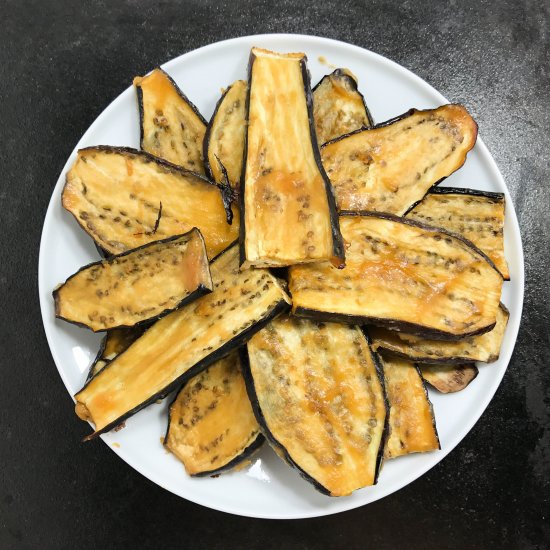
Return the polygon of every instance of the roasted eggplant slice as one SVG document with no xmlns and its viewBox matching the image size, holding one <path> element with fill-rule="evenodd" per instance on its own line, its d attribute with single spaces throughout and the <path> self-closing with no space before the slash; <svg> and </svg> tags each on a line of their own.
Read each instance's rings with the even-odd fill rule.
<svg viewBox="0 0 550 550">
<path fill-rule="evenodd" d="M 92 437 L 110 429 L 146 406 L 167 394 L 211 364 L 225 356 L 273 318 L 288 307 L 289 299 L 279 281 L 266 270 L 239 270 L 238 246 L 234 245 L 218 256 L 210 265 L 214 291 L 171 313 L 153 325 L 123 353 L 117 357 L 88 382 L 76 396 L 76 412 L 79 417 L 94 422 L 96 430 Z"/>
<path fill-rule="evenodd" d="M 202 146 L 206 128 L 206 122 L 195 106 L 185 95 L 171 78 L 162 69 L 158 68 L 143 77 L 136 77 L 133 82 L 137 92 L 140 115 L 140 143 L 143 150 L 156 156 L 195 172 L 204 174 L 204 167 L 202 157 Z"/>
<path fill-rule="evenodd" d="M 217 104 L 213 115 L 207 128 L 204 140 L 204 160 L 206 172 L 213 180 L 219 183 L 225 183 L 225 169 L 229 183 L 234 189 L 239 187 L 242 170 L 246 124 L 246 111 L 247 83 L 241 79 L 231 85 L 223 94 Z"/>
<path fill-rule="evenodd" d="M 144 328 L 140 326 L 127 329 L 114 329 L 107 332 L 101 342 L 99 351 L 89 370 L 87 381 L 91 378 L 106 366 L 110 362 L 124 351 L 139 337 L 143 334 Z"/>
<path fill-rule="evenodd" d="M 385 212 L 401 215 L 424 196 L 428 190 L 462 166 L 468 153 L 474 146 L 477 136 L 477 124 L 462 105 L 446 105 L 434 110 L 411 111 L 371 129 L 361 130 L 336 139 L 324 145 L 321 150 L 323 164 L 333 186 L 338 206 L 342 210 L 365 210 Z"/>
<path fill-rule="evenodd" d="M 494 193 L 469 189 L 451 188 L 435 188 L 407 213 L 406 217 L 449 230 L 459 234 L 470 240 L 492 260 L 506 281 L 510 278 L 507 264 L 504 253 L 504 242 L 503 233 L 505 209 L 505 197 L 503 193 Z"/>
<path fill-rule="evenodd" d="M 441 393 L 454 393 L 462 390 L 468 386 L 477 376 L 479 372 L 476 366 L 471 364 L 456 365 L 440 364 L 436 364 L 428 365 L 417 365 L 420 370 L 422 378 L 429 384 Z"/>
<path fill-rule="evenodd" d="M 487 332 L 495 326 L 503 279 L 490 260 L 467 240 L 443 230 L 387 214 L 371 213 L 345 213 L 340 219 L 342 234 L 347 244 L 345 269 L 338 270 L 326 262 L 313 264 L 290 266 L 289 271 L 289 288 L 292 295 L 294 314 L 322 320 L 350 322 L 356 324 L 372 324 L 431 338 L 454 340 Z"/>
<path fill-rule="evenodd" d="M 309 77 L 304 54 L 280 54 L 253 47 L 249 67 L 249 95 L 247 103 L 247 136 L 241 199 L 241 262 L 259 267 L 275 267 L 327 259 L 343 265 L 344 253 L 332 189 L 321 164 L 315 133 Z"/>
<path fill-rule="evenodd" d="M 419 370 L 413 363 L 401 358 L 392 358 L 384 357 L 382 361 L 386 394 L 389 404 L 389 432 L 385 444 L 384 457 L 389 459 L 412 453 L 432 451 L 440 448 L 432 406 L 430 401 Z"/>
<path fill-rule="evenodd" d="M 244 379 L 240 367 L 239 353 L 235 351 L 228 356 L 218 361 L 191 379 L 180 391 L 170 407 L 169 422 L 164 444 L 184 465 L 188 475 L 201 476 L 211 475 L 227 471 L 240 464 L 261 446 L 264 440 L 247 395 Z"/>
<path fill-rule="evenodd" d="M 363 95 L 359 92 L 354 75 L 347 69 L 337 69 L 332 73 L 323 77 L 313 90 L 313 111 L 318 144 L 323 144 L 335 138 L 362 128 L 369 128 L 373 126 L 373 121 L 364 100 Z"/>
<path fill-rule="evenodd" d="M 374 351 L 383 350 L 420 363 L 432 363 L 454 365 L 478 361 L 488 363 L 495 362 L 498 358 L 509 316 L 509 312 L 501 303 L 496 316 L 496 325 L 492 330 L 481 335 L 469 337 L 456 341 L 432 340 L 401 332 L 393 331 L 382 328 L 373 327 L 368 330 L 372 340 L 372 347 Z"/>
<path fill-rule="evenodd" d="M 185 234 L 146 244 L 139 248 L 91 264 L 79 270 L 53 292 L 56 317 L 90 329 L 95 332 L 134 326 L 161 317 L 212 290 L 212 282 L 203 238 L 196 228 Z"/>
<path fill-rule="evenodd" d="M 236 239 L 238 234 L 238 223 L 228 225 L 221 191 L 217 186 L 200 176 L 147 154 L 130 148 L 99 146 L 79 150 L 76 161 L 67 175 L 67 180 L 62 195 L 62 203 L 97 244 L 111 254 L 117 254 L 152 241 L 184 233 L 197 226 L 204 238 L 208 255 L 211 259 Z"/>
<path fill-rule="evenodd" d="M 366 337 L 358 327 L 327 323 L 317 323 L 288 316 L 281 316 L 255 335 L 247 344 L 249 364 L 244 370 L 249 396 L 259 423 L 265 435 L 278 454 L 321 492 L 334 496 L 348 495 L 357 489 L 376 483 L 385 431 L 386 405 L 383 389 Z"/>
</svg>

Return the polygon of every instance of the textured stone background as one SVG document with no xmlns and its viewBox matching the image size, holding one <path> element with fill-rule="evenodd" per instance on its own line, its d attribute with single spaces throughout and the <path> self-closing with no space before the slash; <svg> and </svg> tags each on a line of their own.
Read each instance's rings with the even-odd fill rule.
<svg viewBox="0 0 550 550">
<path fill-rule="evenodd" d="M 0 63 L 0 118 L 1 124 L 0 235 L 2 250 L 0 285 L 3 318 L 0 327 L 1 363 L 0 402 L 0 548 L 108 548 L 123 545 L 130 548 L 379 548 L 542 548 L 550 546 L 549 510 L 550 476 L 549 388 L 550 384 L 549 303 L 550 192 L 549 181 L 550 74 L 549 3 L 541 1 L 351 2 L 308 1 L 242 2 L 157 1 L 93 2 L 56 1 L 52 3 L 4 0 L 1 4 Z M 479 122 L 481 133 L 511 188 L 523 233 L 527 282 L 523 322 L 513 359 L 499 391 L 481 420 L 451 455 L 421 479 L 396 494 L 367 507 L 328 518 L 290 522 L 251 520 L 210 511 L 176 497 L 143 478 L 100 444 L 81 446 L 77 442 L 87 429 L 73 414 L 73 408 L 54 366 L 41 325 L 36 282 L 39 240 L 42 222 L 53 186 L 74 144 L 102 110 L 137 75 L 184 52 L 221 39 L 263 32 L 296 32 L 331 37 L 369 48 L 394 60 L 422 76 L 452 101 L 465 101 Z"/>
</svg>

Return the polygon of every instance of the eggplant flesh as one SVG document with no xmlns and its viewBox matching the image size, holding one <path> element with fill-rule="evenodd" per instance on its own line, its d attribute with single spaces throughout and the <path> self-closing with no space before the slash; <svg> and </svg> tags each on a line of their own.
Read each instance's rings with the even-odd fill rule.
<svg viewBox="0 0 550 550">
<path fill-rule="evenodd" d="M 140 327 L 114 329 L 107 332 L 101 342 L 99 351 L 91 365 L 88 374 L 87 381 L 99 372 L 110 362 L 124 351 L 139 337 L 143 334 L 144 329 L 141 325 Z"/>
<path fill-rule="evenodd" d="M 473 362 L 478 361 L 488 363 L 494 362 L 498 359 L 510 312 L 501 303 L 496 316 L 496 326 L 490 331 L 480 335 L 465 338 L 455 341 L 432 340 L 405 333 L 375 327 L 369 328 L 369 333 L 372 339 L 372 348 L 376 351 L 381 350 L 404 357 L 419 363 L 455 364 L 460 365 L 466 362 Z"/>
<path fill-rule="evenodd" d="M 213 289 L 203 237 L 196 228 L 186 234 L 147 244 L 139 248 L 89 265 L 81 269 L 54 291 L 56 317 L 90 329 L 95 332 L 124 327 L 131 327 L 161 317 Z"/>
<path fill-rule="evenodd" d="M 289 289 L 292 295 L 294 314 L 320 320 L 348 322 L 355 324 L 371 324 L 435 339 L 455 340 L 487 332 L 495 326 L 503 279 L 487 257 L 466 240 L 445 231 L 387 214 L 365 213 L 343 213 L 340 219 L 342 234 L 347 244 L 345 268 L 339 270 L 327 263 L 321 263 L 293 266 L 289 267 Z"/>
<path fill-rule="evenodd" d="M 249 93 L 247 103 L 247 128 L 241 206 L 241 262 L 258 267 L 275 267 L 326 259 L 342 265 L 344 253 L 332 189 L 321 164 L 314 128 L 311 93 L 305 54 L 281 54 L 252 48 L 249 66 Z"/>
<path fill-rule="evenodd" d="M 477 376 L 479 372 L 477 366 L 470 364 L 457 365 L 439 364 L 425 365 L 418 365 L 423 379 L 431 386 L 441 393 L 454 393 L 465 389 Z"/>
<path fill-rule="evenodd" d="M 209 265 L 215 289 L 210 293 L 164 317 L 153 325 L 125 351 L 112 361 L 87 383 L 75 397 L 77 415 L 84 420 L 92 421 L 95 425 L 93 437 L 116 426 L 128 417 L 167 394 L 216 361 L 224 357 L 277 315 L 288 308 L 289 299 L 279 281 L 266 270 L 239 270 L 238 246 L 234 245 L 222 253 Z"/>
<path fill-rule="evenodd" d="M 433 451 L 440 449 L 440 445 L 432 406 L 420 372 L 414 363 L 401 358 L 389 358 L 385 356 L 382 360 L 385 390 L 389 405 L 389 432 L 385 443 L 384 458 L 389 459 L 412 453 Z"/>
<path fill-rule="evenodd" d="M 238 222 L 228 226 L 222 193 L 216 185 L 203 177 L 139 151 L 129 148 L 106 146 L 97 146 L 79 150 L 76 160 L 67 175 L 67 179 L 62 195 L 62 204 L 99 246 L 111 254 L 117 254 L 143 245 L 149 242 L 184 233 L 195 227 L 201 231 L 209 258 L 215 257 L 238 237 Z"/>
<path fill-rule="evenodd" d="M 501 273 L 505 280 L 509 280 L 510 276 L 504 252 L 504 238 L 503 233 L 505 210 L 505 194 L 487 192 L 468 189 L 446 188 L 435 188 L 407 213 L 406 217 L 415 220 L 446 229 L 459 234 L 472 242 L 492 260 Z"/>
<path fill-rule="evenodd" d="M 259 449 L 264 440 L 247 396 L 245 384 L 240 365 L 239 353 L 235 351 L 228 356 L 216 362 L 187 382 L 177 395 L 170 407 L 169 423 L 164 443 L 165 447 L 183 463 L 188 474 L 194 476 L 203 476 L 217 474 L 234 468 L 250 457 L 255 450 Z"/>
<path fill-rule="evenodd" d="M 281 316 L 255 335 L 247 344 L 249 366 L 244 369 L 248 392 L 259 423 L 266 437 L 278 454 L 318 490 L 332 496 L 350 495 L 354 490 L 376 483 L 384 442 L 386 411 L 386 404 L 382 384 L 378 376 L 377 366 L 361 328 L 330 323 L 318 323 L 289 316 Z"/>
<path fill-rule="evenodd" d="M 198 173 L 204 174 L 204 166 L 202 158 L 202 145 L 206 129 L 206 122 L 196 107 L 189 100 L 172 79 L 162 69 L 158 68 L 143 77 L 136 77 L 133 82 L 137 92 L 140 115 L 140 138 L 141 148 L 145 151 L 175 164 Z"/>
<path fill-rule="evenodd" d="M 327 143 L 321 149 L 322 162 L 333 186 L 338 207 L 342 210 L 364 210 L 385 212 L 402 215 L 425 195 L 429 189 L 458 169 L 464 164 L 467 154 L 474 146 L 477 136 L 477 124 L 462 105 L 445 105 L 437 109 L 421 111 L 412 110 L 399 117 L 370 129 L 361 130 L 341 137 Z"/>
<path fill-rule="evenodd" d="M 337 69 L 332 73 L 323 77 L 313 90 L 313 111 L 317 140 L 319 144 L 323 144 L 333 139 L 361 128 L 369 128 L 373 126 L 373 122 L 365 102 L 363 95 L 359 92 L 356 79 L 348 69 Z"/>
<path fill-rule="evenodd" d="M 211 120 L 208 126 L 204 140 L 204 160 L 206 172 L 214 181 L 225 184 L 226 176 L 230 185 L 235 189 L 239 187 L 242 170 L 246 125 L 246 113 L 247 85 L 246 81 L 238 80 L 231 85 L 223 94 L 218 102 Z"/>
</svg>

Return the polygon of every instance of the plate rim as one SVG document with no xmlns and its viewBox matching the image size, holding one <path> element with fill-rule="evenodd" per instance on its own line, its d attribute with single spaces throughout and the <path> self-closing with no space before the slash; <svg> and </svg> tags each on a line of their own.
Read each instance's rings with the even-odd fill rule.
<svg viewBox="0 0 550 550">
<path fill-rule="evenodd" d="M 183 495 L 170 487 L 165 486 L 156 476 L 154 471 L 144 472 L 145 468 L 140 466 L 120 448 L 114 447 L 102 438 L 103 442 L 127 464 L 144 477 L 181 498 L 202 506 L 227 513 L 241 516 L 268 519 L 301 519 L 327 516 L 368 505 L 392 494 L 406 487 L 440 463 L 459 443 L 463 441 L 487 409 L 501 383 L 510 362 L 516 344 L 523 310 L 525 274 L 523 247 L 517 215 L 508 187 L 492 155 L 479 135 L 476 144 L 488 165 L 489 170 L 502 187 L 507 205 L 506 213 L 511 227 L 512 238 L 516 240 L 518 256 L 518 298 L 517 315 L 513 323 L 508 324 L 507 333 L 513 337 L 513 344 L 501 373 L 496 373 L 490 391 L 485 394 L 478 415 L 469 416 L 459 438 L 454 437 L 437 455 L 437 461 L 406 477 L 406 482 L 402 483 L 400 478 L 396 488 L 391 486 L 376 498 L 368 502 L 358 502 L 339 498 L 341 504 L 338 508 L 324 509 L 315 509 L 308 513 L 294 514 L 256 512 L 252 513 L 240 512 L 196 496 Z M 412 80 L 435 96 L 443 103 L 450 103 L 440 92 L 422 78 L 410 70 L 389 58 L 360 46 L 322 36 L 288 33 L 270 33 L 241 36 L 211 43 L 189 51 L 167 61 L 159 66 L 168 71 L 183 59 L 188 62 L 196 56 L 232 45 L 253 41 L 275 41 L 296 40 L 311 44 L 342 47 L 371 58 Z M 76 153 L 91 132 L 93 127 L 109 115 L 125 97 L 132 92 L 134 86 L 130 85 L 111 101 L 92 122 L 77 142 L 68 157 L 53 188 L 44 219 L 40 240 L 38 266 L 38 288 L 42 323 L 50 351 L 58 372 L 68 393 L 75 402 L 55 347 L 53 330 L 46 322 L 47 310 L 46 297 L 51 294 L 50 289 L 43 289 L 44 271 L 47 264 L 45 246 L 49 226 L 54 222 L 54 202 L 60 196 L 66 173 L 76 157 Z"/>
</svg>

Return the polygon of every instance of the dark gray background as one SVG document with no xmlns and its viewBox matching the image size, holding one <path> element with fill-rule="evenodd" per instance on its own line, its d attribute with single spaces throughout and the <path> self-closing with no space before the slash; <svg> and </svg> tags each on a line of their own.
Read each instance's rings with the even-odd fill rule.
<svg viewBox="0 0 550 550">
<path fill-rule="evenodd" d="M 549 513 L 549 293 L 548 286 L 550 215 L 549 128 L 550 124 L 549 3 L 544 1 L 352 2 L 307 1 L 249 2 L 234 0 L 224 7 L 214 2 L 78 2 L 66 0 L 48 3 L 0 1 L 2 28 L 0 35 L 0 159 L 1 321 L 0 478 L 0 548 L 112 548 L 123 544 L 130 548 L 420 548 L 544 548 L 550 544 Z M 452 454 L 422 478 L 396 494 L 367 507 L 323 519 L 281 522 L 245 519 L 211 511 L 173 496 L 140 476 L 99 442 L 83 445 L 78 442 L 89 428 L 75 417 L 71 401 L 57 373 L 43 333 L 38 304 L 36 272 L 42 220 L 57 177 L 76 142 L 105 106 L 131 83 L 132 77 L 187 51 L 226 38 L 263 32 L 295 32 L 332 37 L 365 47 L 393 59 L 423 77 L 451 100 L 465 103 L 479 122 L 480 132 L 503 173 L 513 197 L 524 236 L 527 285 L 522 326 L 512 361 L 499 391 L 478 424 Z"/>
</svg>

